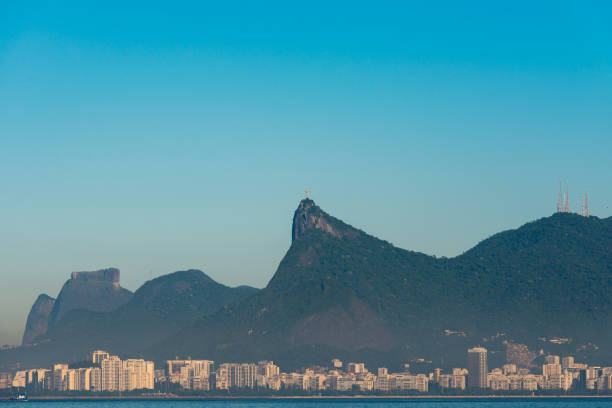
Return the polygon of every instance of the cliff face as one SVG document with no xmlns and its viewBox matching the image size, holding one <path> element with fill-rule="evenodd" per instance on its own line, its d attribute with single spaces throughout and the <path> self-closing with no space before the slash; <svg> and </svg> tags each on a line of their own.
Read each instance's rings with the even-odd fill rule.
<svg viewBox="0 0 612 408">
<path fill-rule="evenodd" d="M 333 217 L 325 213 L 315 204 L 313 200 L 307 199 L 303 199 L 300 203 L 294 214 L 292 229 L 292 240 L 294 241 L 309 231 L 317 230 L 327 233 L 336 238 L 351 237 L 357 237 L 360 232 L 352 227 Z"/>
<path fill-rule="evenodd" d="M 109 268 L 101 270 L 88 272 L 72 272 L 71 277 L 72 280 L 87 281 L 103 281 L 111 283 L 115 289 L 120 289 L 119 283 L 120 279 L 120 273 L 119 269 L 113 268 Z"/>
<path fill-rule="evenodd" d="M 70 279 L 65 283 L 60 292 L 49 316 L 49 328 L 51 328 L 68 312 L 72 310 L 79 309 L 98 312 L 108 312 L 116 309 L 126 303 L 131 299 L 133 294 L 119 285 L 120 272 L 117 268 L 109 268 L 101 270 L 89 272 L 73 272 Z"/>
<path fill-rule="evenodd" d="M 45 294 L 40 294 L 29 312 L 23 337 L 22 344 L 25 345 L 30 344 L 38 337 L 45 334 L 48 328 L 49 317 L 55 303 L 55 299 L 52 298 Z"/>
</svg>

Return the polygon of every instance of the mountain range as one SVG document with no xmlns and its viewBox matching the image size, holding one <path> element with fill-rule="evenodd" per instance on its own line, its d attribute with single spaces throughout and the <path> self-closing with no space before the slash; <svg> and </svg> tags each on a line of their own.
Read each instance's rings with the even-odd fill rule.
<svg viewBox="0 0 612 408">
<path fill-rule="evenodd" d="M 77 297 L 73 291 L 87 295 L 91 299 L 76 306 L 75 302 L 69 303 L 72 307 L 63 309 L 62 317 L 56 320 L 54 312 L 48 313 L 47 331 L 36 336 L 29 334 L 31 321 L 44 321 L 44 313 L 40 313 L 41 298 L 53 300 L 46 295 L 39 296 L 29 315 L 22 347 L 0 353 L 0 365 L 17 362 L 26 366 L 45 366 L 58 361 L 81 361 L 93 349 L 108 349 L 125 356 L 139 355 L 144 348 L 174 333 L 179 329 L 194 322 L 198 317 L 211 313 L 227 304 L 251 295 L 258 290 L 247 286 L 232 288 L 218 283 L 199 270 L 179 271 L 148 281 L 132 294 L 124 288 L 116 289 L 130 295 L 127 301 L 106 290 L 107 279 L 97 279 L 105 271 L 114 270 L 116 278 L 111 284 L 119 288 L 119 272 L 116 268 L 99 271 L 73 273 L 71 278 L 64 286 L 54 303 L 53 312 L 64 298 L 73 299 Z M 104 310 L 100 310 L 101 303 L 105 305 Z M 25 338 L 33 338 L 26 344 Z M 75 285 L 74 280 L 82 281 Z"/>
<path fill-rule="evenodd" d="M 327 363 L 333 357 L 391 367 L 408 362 L 415 366 L 428 363 L 442 367 L 465 366 L 466 348 L 479 344 L 489 348 L 492 362 L 505 360 L 504 350 L 511 344 L 526 344 L 530 349 L 575 355 L 578 359 L 612 363 L 612 253 L 612 217 L 603 219 L 562 212 L 495 235 L 455 258 L 439 258 L 401 249 L 351 226 L 326 213 L 310 199 L 302 200 L 293 217 L 292 244 L 265 289 L 227 288 L 197 271 L 176 272 L 145 283 L 126 303 L 111 311 L 75 309 L 67 312 L 35 340 L 36 344 L 0 353 L 0 366 L 12 363 L 35 364 L 76 358 L 76 354 L 100 347 L 116 353 L 136 354 L 159 361 L 177 356 L 229 361 L 275 360 L 285 368 Z M 39 321 L 43 313 L 37 313 L 27 320 Z M 41 305 L 49 308 L 49 300 L 39 298 Z"/>
<path fill-rule="evenodd" d="M 40 295 L 32 307 L 27 320 L 22 343 L 26 345 L 30 344 L 55 326 L 65 314 L 73 310 L 81 309 L 100 312 L 108 312 L 117 308 L 130 300 L 133 294 L 119 285 L 120 271 L 114 267 L 90 272 L 73 272 L 70 279 L 66 281 L 56 299 L 52 298 L 45 294 Z"/>
</svg>

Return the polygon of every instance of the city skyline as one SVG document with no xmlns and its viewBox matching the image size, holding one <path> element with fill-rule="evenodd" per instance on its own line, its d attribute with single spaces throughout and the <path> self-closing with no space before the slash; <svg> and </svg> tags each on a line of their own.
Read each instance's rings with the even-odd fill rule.
<svg viewBox="0 0 612 408">
<path fill-rule="evenodd" d="M 170 9 L 160 3 L 85 5 L 72 1 L 59 6 L 26 2 L 2 5 L 0 20 L 0 220 L 0 267 L 4 288 L 0 301 L 0 344 L 19 344 L 27 312 L 38 293 L 58 294 L 67 273 L 115 266 L 122 270 L 124 286 L 132 291 L 149 279 L 178 270 L 199 268 L 224 285 L 266 286 L 291 242 L 287 224 L 304 189 L 311 189 L 313 199 L 348 222 L 399 247 L 438 256 L 456 256 L 490 235 L 554 213 L 558 181 L 569 181 L 571 207 L 578 210 L 580 196 L 588 190 L 591 214 L 602 218 L 612 216 L 611 165 L 612 54 L 609 4 L 529 3 L 498 5 L 486 2 L 407 5 L 390 2 L 371 7 L 349 3 L 311 3 L 304 9 L 281 3 L 260 7 L 188 2 Z"/>
<path fill-rule="evenodd" d="M 326 392 L 338 395 L 367 393 L 399 395 L 414 393 L 445 394 L 450 390 L 463 395 L 481 395 L 485 392 L 531 395 L 535 392 L 557 395 L 568 393 L 612 393 L 612 367 L 591 366 L 576 362 L 572 355 L 541 354 L 542 363 L 539 367 L 531 362 L 525 366 L 514 359 L 515 354 L 507 352 L 505 365 L 488 370 L 487 348 L 478 346 L 467 350 L 467 368 L 457 367 L 444 371 L 440 367 L 428 372 L 413 372 L 409 364 L 403 364 L 402 371 L 392 372 L 386 367 L 378 366 L 374 372 L 361 362 L 344 362 L 337 358 L 331 359 L 329 366 L 314 365 L 287 372 L 271 361 L 220 363 L 194 358 L 166 360 L 162 368 L 156 367 L 153 361 L 132 358 L 122 359 L 104 350 L 95 350 L 88 354 L 87 359 L 74 363 L 55 363 L 49 368 L 18 370 L 14 373 L 0 372 L 0 392 L 8 390 L 27 391 L 35 396 L 56 395 L 68 395 L 75 392 L 83 392 L 93 395 L 106 393 L 141 392 L 143 397 L 175 397 L 177 392 L 193 392 L 211 395 L 227 393 L 253 392 L 265 395 L 288 395 Z"/>
</svg>

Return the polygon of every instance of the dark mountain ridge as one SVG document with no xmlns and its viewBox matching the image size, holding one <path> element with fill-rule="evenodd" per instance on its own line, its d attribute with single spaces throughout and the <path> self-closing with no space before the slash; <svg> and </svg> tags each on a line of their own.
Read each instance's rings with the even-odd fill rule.
<svg viewBox="0 0 612 408">
<path fill-rule="evenodd" d="M 165 358 L 163 350 L 221 360 L 273 359 L 289 367 L 325 363 L 331 357 L 369 359 L 372 364 L 396 364 L 420 358 L 448 364 L 464 364 L 466 348 L 493 338 L 488 346 L 501 350 L 503 341 L 521 342 L 540 347 L 541 338 L 557 336 L 570 338 L 569 351 L 612 361 L 611 355 L 601 352 L 588 355 L 583 344 L 612 341 L 611 332 L 602 330 L 602 324 L 611 323 L 612 302 L 607 295 L 612 290 L 612 223 L 610 218 L 604 220 L 572 214 L 557 214 L 493 236 L 456 258 L 438 258 L 398 248 L 348 225 L 324 212 L 310 200 L 303 200 L 294 214 L 291 246 L 267 287 L 252 297 L 201 319 L 194 325 L 150 349 L 150 353 L 160 359 Z"/>
<path fill-rule="evenodd" d="M 36 344 L 0 353 L 0 366 L 16 361 L 27 366 L 45 366 L 58 361 L 80 361 L 89 352 L 94 349 L 102 348 L 123 356 L 141 355 L 142 350 L 170 335 L 185 325 L 190 325 L 199 317 L 212 312 L 225 305 L 252 295 L 257 289 L 246 286 L 231 288 L 218 283 L 199 270 L 187 270 L 164 275 L 146 282 L 133 295 L 129 301 L 111 312 L 99 312 L 82 309 L 74 309 L 65 313 L 48 332 L 36 339 Z"/>
</svg>

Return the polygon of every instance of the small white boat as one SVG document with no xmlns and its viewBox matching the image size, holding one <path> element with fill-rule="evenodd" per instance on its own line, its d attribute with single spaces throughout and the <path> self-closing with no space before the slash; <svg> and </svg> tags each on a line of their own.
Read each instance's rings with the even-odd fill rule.
<svg viewBox="0 0 612 408">
<path fill-rule="evenodd" d="M 10 397 L 6 399 L 6 401 L 11 402 L 27 402 L 28 400 L 26 395 L 24 394 L 19 394 L 16 396 Z"/>
</svg>

